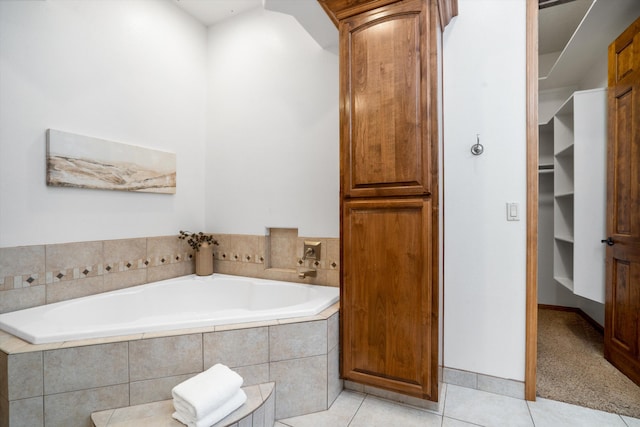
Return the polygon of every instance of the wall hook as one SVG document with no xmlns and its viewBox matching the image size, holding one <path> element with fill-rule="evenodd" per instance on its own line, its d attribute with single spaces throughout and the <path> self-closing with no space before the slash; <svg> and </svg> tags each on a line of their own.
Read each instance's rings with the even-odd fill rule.
<svg viewBox="0 0 640 427">
<path fill-rule="evenodd" d="M 472 145 L 471 150 L 471 152 L 472 154 L 477 156 L 482 154 L 484 150 L 484 148 L 482 144 L 480 144 L 479 139 L 479 134 L 477 134 L 477 140 L 476 144 Z"/>
</svg>

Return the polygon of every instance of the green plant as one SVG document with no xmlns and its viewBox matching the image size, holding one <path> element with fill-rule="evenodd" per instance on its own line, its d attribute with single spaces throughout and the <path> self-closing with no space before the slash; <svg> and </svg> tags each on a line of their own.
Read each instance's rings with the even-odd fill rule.
<svg viewBox="0 0 640 427">
<path fill-rule="evenodd" d="M 186 231 L 180 230 L 178 238 L 182 240 L 186 240 L 187 242 L 194 250 L 199 251 L 200 247 L 205 243 L 209 245 L 219 245 L 218 241 L 210 234 L 206 234 L 202 232 L 197 233 Z"/>
</svg>

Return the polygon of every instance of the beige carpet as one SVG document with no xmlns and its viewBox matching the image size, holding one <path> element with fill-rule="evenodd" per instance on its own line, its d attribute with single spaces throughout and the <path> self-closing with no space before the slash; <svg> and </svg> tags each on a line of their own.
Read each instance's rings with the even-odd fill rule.
<svg viewBox="0 0 640 427">
<path fill-rule="evenodd" d="M 541 397 L 614 413 L 640 418 L 640 388 L 603 358 L 603 335 L 577 313 L 545 309 L 540 309 L 538 320 L 538 337 L 537 394 Z"/>
</svg>

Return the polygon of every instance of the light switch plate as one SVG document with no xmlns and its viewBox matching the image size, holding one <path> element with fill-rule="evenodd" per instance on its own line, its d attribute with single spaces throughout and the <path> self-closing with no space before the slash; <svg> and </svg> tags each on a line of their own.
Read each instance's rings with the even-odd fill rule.
<svg viewBox="0 0 640 427">
<path fill-rule="evenodd" d="M 520 220 L 519 211 L 519 203 L 517 202 L 508 202 L 506 203 L 507 211 L 507 221 L 518 221 Z"/>
</svg>

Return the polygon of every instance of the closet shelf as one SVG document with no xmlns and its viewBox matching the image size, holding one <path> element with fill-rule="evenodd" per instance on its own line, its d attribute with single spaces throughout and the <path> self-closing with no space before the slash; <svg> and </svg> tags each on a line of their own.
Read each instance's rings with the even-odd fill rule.
<svg viewBox="0 0 640 427">
<path fill-rule="evenodd" d="M 574 194 L 574 192 L 573 191 L 569 191 L 567 192 L 559 193 L 555 194 L 555 198 L 558 200 L 563 199 L 567 200 L 565 199 L 573 198 Z"/>
<path fill-rule="evenodd" d="M 556 240 L 572 244 L 574 243 L 574 240 L 572 236 L 558 235 L 554 236 L 554 237 Z"/>
<path fill-rule="evenodd" d="M 554 155 L 557 157 L 568 157 L 573 155 L 574 151 L 574 144 L 572 143 L 568 146 L 563 148 Z"/>
<path fill-rule="evenodd" d="M 566 277 L 554 276 L 554 280 L 555 280 L 562 285 L 568 289 L 572 291 L 573 291 L 573 279 Z"/>
<path fill-rule="evenodd" d="M 550 164 L 539 164 L 538 169 L 538 173 L 541 174 L 552 174 L 554 171 L 554 167 L 553 163 L 548 163 Z"/>
</svg>

